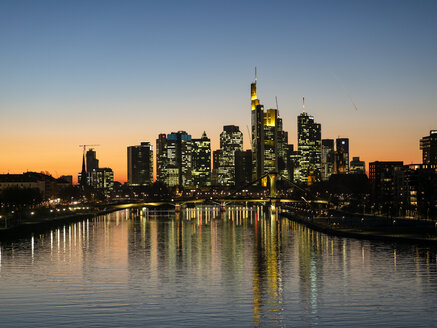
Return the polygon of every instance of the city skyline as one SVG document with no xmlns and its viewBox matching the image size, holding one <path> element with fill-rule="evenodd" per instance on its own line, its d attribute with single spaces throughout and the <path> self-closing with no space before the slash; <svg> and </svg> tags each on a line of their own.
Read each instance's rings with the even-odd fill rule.
<svg viewBox="0 0 437 328">
<path fill-rule="evenodd" d="M 199 139 L 205 130 L 211 141 L 211 150 L 219 149 L 219 134 L 225 125 L 239 126 L 244 138 L 244 150 L 251 147 L 245 126 L 250 126 L 250 107 L 248 86 L 253 80 L 253 67 L 258 66 L 258 95 L 265 108 L 276 108 L 275 99 L 277 95 L 284 131 L 288 131 L 290 144 L 297 145 L 297 117 L 302 109 L 301 98 L 305 95 L 306 109 L 322 127 L 322 139 L 344 137 L 350 139 L 350 158 L 358 156 L 367 163 L 374 161 L 402 161 L 406 164 L 422 162 L 419 140 L 435 127 L 435 118 L 437 74 L 435 65 L 436 45 L 429 41 L 436 26 L 432 16 L 436 6 L 432 1 L 416 4 L 405 2 L 354 4 L 339 2 L 331 6 L 321 3 L 312 6 L 277 2 L 275 14 L 267 14 L 264 20 L 254 27 L 249 23 L 254 14 L 263 15 L 270 6 L 255 2 L 252 7 L 244 3 L 209 6 L 190 4 L 183 8 L 184 20 L 179 16 L 180 4 L 171 9 L 134 3 L 127 7 L 111 1 L 104 9 L 95 4 L 75 6 L 45 2 L 20 6 L 10 1 L 0 4 L 2 31 L 0 39 L 6 48 L 1 55 L 0 104 L 2 111 L 0 147 L 0 173 L 21 173 L 27 171 L 48 171 L 55 176 L 75 175 L 80 171 L 82 151 L 78 144 L 100 144 L 96 149 L 102 167 L 112 167 L 116 181 L 127 181 L 126 147 L 149 141 L 154 146 L 158 133 L 183 130 Z M 155 22 L 159 28 L 153 34 L 147 31 Z M 168 18 L 164 27 L 160 18 Z"/>
</svg>

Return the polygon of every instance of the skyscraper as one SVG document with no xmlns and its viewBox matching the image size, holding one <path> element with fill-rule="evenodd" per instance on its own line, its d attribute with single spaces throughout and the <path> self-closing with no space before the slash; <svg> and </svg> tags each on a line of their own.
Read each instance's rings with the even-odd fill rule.
<svg viewBox="0 0 437 328">
<path fill-rule="evenodd" d="M 321 162 L 321 178 L 324 182 L 325 181 L 329 180 L 329 177 L 333 174 L 335 157 L 334 144 L 334 140 L 332 139 L 322 139 Z"/>
<path fill-rule="evenodd" d="M 157 145 L 157 179 L 163 182 L 168 186 L 192 186 L 192 144 L 191 135 L 189 135 L 184 131 L 179 131 L 166 135 L 161 133 L 156 141 Z"/>
<path fill-rule="evenodd" d="M 235 184 L 240 187 L 244 186 L 248 184 L 252 181 L 252 151 L 250 150 L 243 151 L 237 150 L 235 153 Z"/>
<path fill-rule="evenodd" d="M 349 173 L 349 139 L 347 138 L 337 138 L 336 141 L 336 173 L 339 174 L 345 174 Z"/>
<path fill-rule="evenodd" d="M 365 162 L 360 160 L 360 158 L 358 157 L 353 157 L 353 159 L 350 163 L 350 173 L 353 174 L 365 174 Z"/>
<path fill-rule="evenodd" d="M 90 148 L 86 153 L 86 170 L 87 172 L 91 172 L 94 168 L 95 169 L 99 168 L 99 161 L 96 157 L 96 150 L 95 152 L 93 148 Z"/>
<path fill-rule="evenodd" d="M 252 180 L 258 179 L 268 173 L 273 172 L 278 172 L 283 175 L 288 175 L 287 160 L 287 152 L 288 134 L 283 131 L 282 120 L 279 116 L 278 109 L 269 109 L 265 111 L 258 98 L 256 86 L 257 78 L 255 73 L 255 80 L 251 85 L 251 115 L 252 149 Z"/>
<path fill-rule="evenodd" d="M 220 145 L 221 153 L 218 153 L 219 159 L 219 164 L 217 172 L 217 184 L 224 186 L 231 186 L 235 185 L 235 151 L 242 151 L 243 147 L 243 135 L 238 126 L 231 125 L 223 126 L 223 131 L 220 135 Z"/>
<path fill-rule="evenodd" d="M 193 185 L 198 187 L 211 186 L 211 143 L 205 131 L 200 139 L 192 139 L 192 144 L 193 148 L 192 153 L 192 173 Z"/>
<path fill-rule="evenodd" d="M 430 164 L 437 165 L 437 130 L 431 130 L 429 136 L 427 136 L 423 137 L 420 141 L 420 148 L 422 151 L 423 160 L 423 164 Z"/>
<path fill-rule="evenodd" d="M 321 177 L 321 125 L 314 122 L 314 117 L 308 115 L 305 111 L 304 104 L 303 106 L 303 112 L 298 117 L 298 150 L 300 154 L 299 161 L 299 181 L 303 184 L 310 185 L 315 182 L 320 181 Z"/>
<path fill-rule="evenodd" d="M 148 142 L 141 142 L 141 144 L 136 146 L 131 146 L 127 147 L 127 162 L 128 184 L 134 186 L 149 185 L 153 183 L 153 146 Z"/>
</svg>

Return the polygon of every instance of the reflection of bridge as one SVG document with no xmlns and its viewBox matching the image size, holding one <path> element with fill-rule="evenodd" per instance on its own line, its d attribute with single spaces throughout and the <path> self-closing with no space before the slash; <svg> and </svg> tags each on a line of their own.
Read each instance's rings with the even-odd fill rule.
<svg viewBox="0 0 437 328">
<path fill-rule="evenodd" d="M 256 180 L 239 188 L 226 197 L 186 198 L 188 199 L 179 198 L 163 201 L 139 202 L 114 205 L 114 207 L 122 209 L 123 208 L 153 207 L 166 205 L 170 206 L 174 206 L 176 211 L 180 210 L 181 206 L 192 204 L 192 205 L 211 204 L 218 204 L 223 209 L 230 204 L 240 204 L 261 203 L 264 205 L 268 205 L 275 206 L 280 204 L 293 203 L 305 203 L 310 206 L 323 205 L 327 205 L 329 201 L 322 199 L 307 199 L 302 196 L 296 199 L 293 199 L 277 197 L 277 185 L 276 183 L 279 177 L 284 181 L 288 183 L 293 187 L 303 191 L 305 195 L 311 195 L 310 191 L 299 186 L 274 172 L 272 172 L 263 176 Z M 238 192 L 260 181 L 268 177 L 269 197 L 261 198 L 248 198 L 234 197 Z"/>
</svg>

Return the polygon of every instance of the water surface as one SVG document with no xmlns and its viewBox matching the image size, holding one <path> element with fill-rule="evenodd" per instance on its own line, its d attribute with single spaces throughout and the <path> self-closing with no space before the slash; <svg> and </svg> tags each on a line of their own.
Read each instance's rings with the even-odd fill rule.
<svg viewBox="0 0 437 328">
<path fill-rule="evenodd" d="M 137 211 L 125 210 L 83 221 L 28 238 L 2 244 L 0 258 L 0 327 L 49 327 L 218 326 L 241 327 L 264 326 L 305 327 L 355 327 L 434 327 L 437 320 L 437 279 L 436 250 L 427 247 L 334 237 L 319 233 L 285 219 L 275 219 L 264 213 L 261 207 L 229 207 L 226 213 L 220 213 L 219 207 L 198 207 L 185 210 L 177 217 L 174 212 L 154 212 L 146 209 Z"/>
</svg>

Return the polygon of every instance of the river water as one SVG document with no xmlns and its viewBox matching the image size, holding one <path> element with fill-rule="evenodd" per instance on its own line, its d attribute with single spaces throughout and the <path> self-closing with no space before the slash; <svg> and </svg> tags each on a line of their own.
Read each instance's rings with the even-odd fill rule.
<svg viewBox="0 0 437 328">
<path fill-rule="evenodd" d="M 271 217 L 259 207 L 230 207 L 222 214 L 218 207 L 197 207 L 184 210 L 176 216 L 174 212 L 143 210 L 124 210 L 69 225 L 35 236 L 1 244 L 0 265 L 0 327 L 165 327 L 186 326 L 235 327 L 272 326 L 295 327 L 435 327 L 437 323 L 437 279 L 436 250 L 423 246 L 359 240 L 334 237 L 313 231 L 288 219 Z"/>
</svg>

